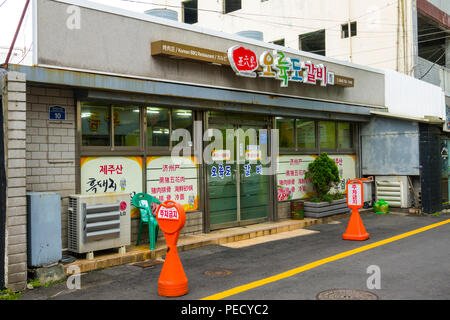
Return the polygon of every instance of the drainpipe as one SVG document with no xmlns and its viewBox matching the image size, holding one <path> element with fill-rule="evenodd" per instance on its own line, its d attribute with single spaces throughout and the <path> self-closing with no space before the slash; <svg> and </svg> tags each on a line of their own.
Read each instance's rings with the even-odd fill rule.
<svg viewBox="0 0 450 320">
<path fill-rule="evenodd" d="M 407 4 L 405 0 L 401 0 L 403 1 L 404 19 L 403 23 L 404 31 L 404 42 L 405 50 L 404 48 L 405 54 L 405 62 L 404 73 L 409 76 L 409 50 L 408 45 L 409 41 L 408 36 L 408 19 Z"/>
<path fill-rule="evenodd" d="M 350 53 L 350 57 L 349 55 L 350 62 L 353 62 L 352 55 L 352 44 L 351 27 L 351 0 L 348 0 L 348 27 L 349 41 Z"/>
<path fill-rule="evenodd" d="M 396 71 L 399 72 L 399 61 L 400 57 L 399 52 L 400 34 L 400 23 L 401 19 L 400 4 L 400 0 L 397 0 L 397 32 L 396 51 Z"/>
<path fill-rule="evenodd" d="M 6 179 L 5 162 L 4 135 L 3 114 L 2 97 L 0 94 L 0 160 L 1 158 L 0 165 L 0 291 L 5 287 L 6 267 Z M 4 73 L 0 69 L 0 91 Z"/>
</svg>

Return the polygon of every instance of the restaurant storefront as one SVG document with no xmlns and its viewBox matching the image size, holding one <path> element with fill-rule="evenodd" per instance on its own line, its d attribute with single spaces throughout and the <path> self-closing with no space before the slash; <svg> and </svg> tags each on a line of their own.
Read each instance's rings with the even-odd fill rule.
<svg viewBox="0 0 450 320">
<path fill-rule="evenodd" d="M 231 35 L 200 31 L 191 26 L 107 7 L 91 8 L 87 5 L 81 7 L 80 15 L 94 15 L 122 28 L 120 34 L 112 35 L 109 29 L 90 20 L 85 21 L 84 28 L 76 30 L 77 36 L 71 31 L 55 28 L 64 39 L 73 39 L 57 49 L 65 52 L 55 53 L 46 21 L 69 5 L 71 1 L 38 1 L 38 27 L 39 48 L 36 59 L 38 67 L 26 70 L 31 94 L 40 92 L 33 85 L 68 89 L 72 92 L 73 126 L 66 126 L 69 134 L 74 130 L 74 146 L 68 150 L 63 146 L 57 147 L 74 160 L 74 193 L 87 195 L 111 192 L 149 193 L 161 201 L 172 200 L 182 204 L 187 213 L 187 234 L 287 218 L 291 201 L 313 197 L 311 184 L 305 177 L 307 166 L 322 152 L 326 152 L 337 162 L 342 180 L 334 192 L 344 192 L 346 181 L 360 176 L 359 125 L 370 120 L 370 110 L 384 108 L 384 74 L 377 70 L 343 63 L 320 56 L 303 56 L 297 51 Z M 135 208 L 132 214 L 132 238 L 136 235 L 139 213 Z M 126 36 L 135 22 L 143 31 L 131 38 Z M 132 59 L 123 54 L 124 48 L 132 48 Z M 100 47 L 95 40 L 99 37 L 106 39 Z M 40 108 L 31 103 L 30 114 Z M 28 186 L 31 192 L 35 184 L 30 182 Z M 130 23 L 125 25 L 121 19 L 128 19 Z M 37 102 L 46 100 L 38 97 Z"/>
<path fill-rule="evenodd" d="M 265 115 L 262 108 L 259 114 L 213 111 L 202 109 L 171 107 L 161 104 L 153 105 L 89 99 L 77 101 L 78 133 L 77 145 L 79 164 L 77 192 L 84 194 L 96 194 L 106 192 L 129 192 L 131 196 L 141 192 L 149 193 L 161 201 L 171 200 L 181 203 L 188 213 L 196 213 L 202 215 L 202 224 L 194 232 L 207 232 L 217 229 L 288 218 L 290 201 L 314 197 L 311 183 L 305 177 L 307 166 L 323 151 L 336 161 L 342 179 L 333 192 L 345 192 L 345 182 L 358 176 L 358 121 L 323 120 Z M 277 129 L 277 153 L 272 156 L 272 129 Z M 132 219 L 139 220 L 139 212 L 132 209 Z M 174 149 L 181 144 L 184 148 L 174 156 Z M 216 134 L 216 138 L 207 138 L 209 132 Z M 217 133 L 221 139 L 217 141 Z"/>
<path fill-rule="evenodd" d="M 384 110 L 384 72 L 237 36 L 209 31 L 175 22 L 85 2 L 79 9 L 84 18 L 81 30 L 65 29 L 67 6 L 80 4 L 72 1 L 40 0 L 35 15 L 36 36 L 33 66 L 10 65 L 10 71 L 24 87 L 24 92 L 14 96 L 22 109 L 7 116 L 18 118 L 11 125 L 20 125 L 17 135 L 21 140 L 9 154 L 24 154 L 27 159 L 17 160 L 17 165 L 25 168 L 17 173 L 17 187 L 21 193 L 9 192 L 9 202 L 26 215 L 26 192 L 56 192 L 61 195 L 62 249 L 67 248 L 69 195 L 80 194 L 85 195 L 118 192 L 151 194 L 161 201 L 172 200 L 181 204 L 187 213 L 186 224 L 181 234 L 207 233 L 214 230 L 289 218 L 291 201 L 312 197 L 312 186 L 305 176 L 308 165 L 323 151 L 336 161 L 342 180 L 334 192 L 344 192 L 346 180 L 361 177 L 360 126 L 370 121 L 372 110 Z M 131 208 L 131 242 L 136 241 L 140 216 L 138 210 Z"/>
</svg>

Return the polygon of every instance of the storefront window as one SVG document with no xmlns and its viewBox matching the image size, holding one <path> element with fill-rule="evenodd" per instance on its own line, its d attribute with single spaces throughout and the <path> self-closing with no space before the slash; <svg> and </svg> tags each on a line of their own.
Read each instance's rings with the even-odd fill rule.
<svg viewBox="0 0 450 320">
<path fill-rule="evenodd" d="M 193 125 L 192 110 L 187 110 L 177 109 L 172 111 L 172 130 L 182 129 L 187 130 L 185 131 L 189 133 L 189 135 L 184 135 L 183 141 L 187 143 L 188 143 L 193 140 Z M 173 143 L 174 145 L 178 143 L 178 141 L 174 141 Z M 181 141 L 181 136 L 180 139 Z"/>
<path fill-rule="evenodd" d="M 160 108 L 152 107 L 148 107 L 146 111 L 147 115 L 147 145 L 150 147 L 169 147 L 170 139 L 170 114 L 169 109 Z"/>
<path fill-rule="evenodd" d="M 305 149 L 315 149 L 316 147 L 315 121 L 310 121 L 297 119 L 296 123 L 297 135 L 297 144 L 298 148 Z"/>
<path fill-rule="evenodd" d="M 276 117 L 276 128 L 279 129 L 279 147 L 282 148 L 294 148 L 294 119 L 284 118 L 282 118 L 278 117 L 277 119 Z"/>
<path fill-rule="evenodd" d="M 82 146 L 110 146 L 110 106 L 108 105 L 96 103 L 81 103 L 81 111 L 82 133 Z"/>
<path fill-rule="evenodd" d="M 343 123 L 339 122 L 338 125 L 338 148 L 341 149 L 349 149 L 353 148 L 353 126 L 349 123 Z"/>
<path fill-rule="evenodd" d="M 114 141 L 114 146 L 129 146 L 138 147 L 140 144 L 140 107 L 113 107 Z"/>
<path fill-rule="evenodd" d="M 319 132 L 320 148 L 323 149 L 336 149 L 336 123 L 331 121 L 320 121 L 319 124 Z"/>
</svg>

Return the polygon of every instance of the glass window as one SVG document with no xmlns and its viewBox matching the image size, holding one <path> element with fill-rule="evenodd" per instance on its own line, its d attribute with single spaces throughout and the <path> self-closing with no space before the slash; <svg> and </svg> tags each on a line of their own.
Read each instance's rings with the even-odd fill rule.
<svg viewBox="0 0 450 320">
<path fill-rule="evenodd" d="M 225 0 L 224 5 L 224 12 L 225 14 L 228 13 L 238 10 L 242 8 L 242 0 Z"/>
<path fill-rule="evenodd" d="M 82 146 L 110 146 L 110 106 L 104 104 L 87 102 L 83 102 L 81 105 L 82 138 Z"/>
<path fill-rule="evenodd" d="M 315 121 L 303 120 L 297 119 L 296 125 L 297 129 L 297 142 L 298 148 L 305 149 L 315 149 L 316 147 Z"/>
<path fill-rule="evenodd" d="M 162 146 L 169 147 L 170 137 L 170 114 L 168 109 L 152 107 L 148 107 L 146 111 L 147 119 L 147 145 L 151 147 Z"/>
<path fill-rule="evenodd" d="M 113 118 L 114 130 L 114 146 L 132 146 L 136 147 L 140 146 L 140 107 L 116 106 L 113 109 Z"/>
<path fill-rule="evenodd" d="M 279 147 L 282 148 L 294 148 L 294 119 L 276 117 L 276 128 L 279 129 Z"/>
<path fill-rule="evenodd" d="M 336 123 L 331 121 L 320 121 L 319 124 L 319 132 L 320 148 L 323 149 L 336 149 Z"/>
<path fill-rule="evenodd" d="M 184 136 L 183 140 L 188 143 L 190 141 L 192 141 L 193 137 L 193 124 L 192 111 L 190 110 L 175 109 L 172 113 L 172 130 L 183 129 L 187 132 L 182 136 Z M 173 141 L 174 145 L 178 143 L 181 139 L 181 136 L 179 141 Z"/>
<path fill-rule="evenodd" d="M 338 148 L 341 149 L 349 149 L 353 148 L 353 128 L 352 124 L 348 123 L 343 123 L 339 122 L 338 125 Z"/>
</svg>

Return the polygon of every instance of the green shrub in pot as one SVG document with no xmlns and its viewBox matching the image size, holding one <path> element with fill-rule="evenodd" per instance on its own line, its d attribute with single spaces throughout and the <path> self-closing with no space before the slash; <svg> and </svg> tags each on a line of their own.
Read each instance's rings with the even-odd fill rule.
<svg viewBox="0 0 450 320">
<path fill-rule="evenodd" d="M 338 183 L 340 183 L 339 170 L 334 160 L 329 157 L 324 151 L 320 156 L 316 158 L 313 162 L 308 165 L 308 169 L 305 175 L 306 179 L 310 179 L 314 187 L 314 191 L 317 197 L 310 200 L 314 202 L 324 201 L 331 202 L 337 199 L 342 198 L 342 194 L 334 194 L 336 195 L 329 194 L 330 189 Z"/>
</svg>

